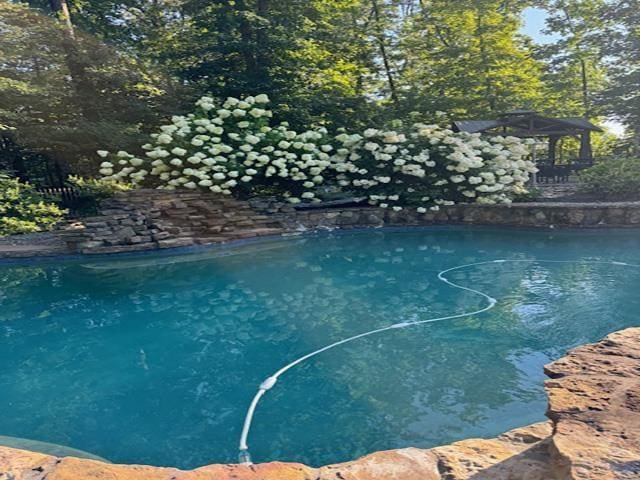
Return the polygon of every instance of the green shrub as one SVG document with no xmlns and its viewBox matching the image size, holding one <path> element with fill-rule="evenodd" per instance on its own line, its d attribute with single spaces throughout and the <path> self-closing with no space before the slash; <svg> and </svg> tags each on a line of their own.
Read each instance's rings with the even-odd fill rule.
<svg viewBox="0 0 640 480">
<path fill-rule="evenodd" d="M 520 193 L 514 195 L 513 202 L 518 203 L 530 202 L 534 202 L 540 198 L 542 193 L 542 190 L 538 188 L 532 188 L 530 187 Z"/>
<path fill-rule="evenodd" d="M 78 176 L 71 176 L 66 180 L 78 189 L 83 194 L 99 199 L 108 198 L 119 192 L 123 192 L 131 190 L 135 187 L 133 184 L 115 180 L 103 178 L 85 178 Z"/>
<path fill-rule="evenodd" d="M 585 170 L 580 173 L 580 179 L 583 183 L 581 190 L 587 193 L 597 194 L 604 199 L 620 198 L 621 199 L 640 197 L 640 158 L 616 158 L 599 163 Z"/>
<path fill-rule="evenodd" d="M 33 186 L 5 176 L 0 176 L 0 236 L 24 233 L 31 233 L 49 229 L 63 217 L 65 212 L 56 205 L 45 201 L 37 192 Z"/>
<path fill-rule="evenodd" d="M 70 176 L 67 180 L 70 184 L 76 187 L 79 192 L 79 196 L 74 209 L 80 214 L 91 214 L 97 211 L 100 200 L 108 198 L 114 195 L 115 193 L 128 191 L 134 188 L 133 184 L 111 179 L 99 178 L 85 178 L 78 176 Z"/>
<path fill-rule="evenodd" d="M 268 95 L 262 94 L 241 99 L 232 97 L 220 102 L 206 95 L 197 101 L 194 112 L 185 116 L 173 116 L 170 124 L 161 125 L 156 133 L 150 135 L 150 142 L 140 147 L 146 153 L 139 157 L 124 151 L 113 153 L 102 149 L 96 152 L 103 160 L 99 172 L 106 178 L 169 190 L 182 189 L 203 190 L 242 198 L 268 193 L 293 204 L 322 201 L 326 191 L 336 189 L 358 196 L 367 197 L 370 204 L 399 211 L 408 206 L 420 213 L 457 203 L 509 203 L 514 195 L 524 192 L 526 183 L 536 167 L 529 159 L 528 141 L 513 137 L 485 137 L 419 123 L 403 127 L 402 122 L 394 122 L 399 131 L 369 128 L 359 133 L 331 135 L 324 126 L 297 133 L 285 123 L 273 124 Z"/>
</svg>

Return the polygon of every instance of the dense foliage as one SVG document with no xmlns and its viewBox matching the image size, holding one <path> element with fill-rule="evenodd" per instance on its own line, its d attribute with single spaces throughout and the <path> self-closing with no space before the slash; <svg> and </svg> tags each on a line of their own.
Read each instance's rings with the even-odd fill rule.
<svg viewBox="0 0 640 480">
<path fill-rule="evenodd" d="M 528 159 L 529 149 L 520 138 L 499 136 L 486 138 L 478 134 L 456 133 L 440 126 L 416 123 L 405 133 L 386 131 L 371 128 L 364 130 L 363 134 L 340 135 L 336 138 L 341 144 L 332 158 L 334 167 L 340 174 L 336 177 L 341 186 L 368 195 L 371 204 L 398 209 L 408 205 L 418 207 L 418 211 L 424 213 L 427 206 L 436 211 L 441 205 L 451 205 L 457 203 L 509 203 L 515 195 L 526 191 L 525 185 L 535 168 Z"/>
<path fill-rule="evenodd" d="M 171 113 L 187 111 L 192 101 L 206 93 L 221 98 L 269 93 L 280 121 L 287 121 L 296 131 L 323 124 L 330 132 L 342 127 L 361 129 L 399 118 L 433 122 L 445 111 L 445 119 L 491 117 L 510 109 L 533 108 L 549 114 L 595 117 L 609 114 L 628 125 L 631 138 L 640 139 L 638 108 L 640 59 L 637 1 L 579 0 L 456 0 L 293 0 L 289 1 L 261 0 L 91 0 L 0 0 L 0 126 L 21 145 L 54 159 L 77 173 L 95 173 L 97 167 L 91 153 L 105 145 L 133 151 L 150 129 Z M 546 10 L 549 40 L 540 45 L 521 33 L 523 11 L 533 6 Z"/>
<path fill-rule="evenodd" d="M 74 201 L 74 213 L 81 215 L 85 214 L 89 215 L 98 211 L 100 201 L 112 197 L 115 193 L 128 191 L 134 188 L 134 184 L 123 181 L 114 180 L 99 178 L 86 178 L 71 175 L 67 180 L 67 183 L 74 187 L 77 192 L 77 197 Z"/>
<path fill-rule="evenodd" d="M 76 173 L 95 174 L 95 163 L 90 160 L 94 151 L 106 142 L 113 142 L 116 137 L 119 145 L 128 148 L 140 143 L 145 124 L 156 125 L 160 118 L 179 107 L 185 89 L 175 86 L 175 81 L 135 56 L 123 54 L 92 36 L 77 29 L 71 32 L 65 29 L 62 24 L 24 5 L 0 0 L 0 121 L 0 136 L 8 136 L 12 142 L 52 158 Z M 8 154 L 0 141 L 0 155 Z M 15 164 L 5 166 L 17 170 Z"/>
<path fill-rule="evenodd" d="M 412 205 L 422 212 L 462 201 L 488 203 L 509 202 L 514 194 L 522 192 L 534 165 L 525 159 L 530 153 L 524 142 L 514 137 L 481 138 L 479 134 L 457 133 L 434 125 L 416 124 L 404 132 L 369 128 L 360 133 L 342 133 L 334 137 L 323 127 L 297 133 L 286 123 L 271 125 L 272 111 L 267 107 L 268 95 L 262 94 L 243 98 L 228 97 L 221 105 L 207 95 L 196 102 L 196 112 L 183 116 L 174 116 L 171 123 L 160 127 L 159 132 L 151 134 L 152 142 L 141 146 L 146 154 L 140 157 L 122 150 L 112 155 L 106 149 L 97 152 L 104 159 L 100 171 L 110 181 L 126 181 L 172 190 L 177 188 L 203 189 L 228 195 L 249 196 L 266 188 L 292 203 L 319 201 L 323 191 L 336 188 L 367 196 L 371 204 L 398 209 Z"/>
<path fill-rule="evenodd" d="M 489 116 L 516 108 L 526 107 L 549 111 L 557 107 L 549 100 L 546 86 L 543 81 L 544 64 L 533 58 L 533 51 L 529 40 L 519 35 L 523 2 L 506 2 L 498 0 L 457 1 L 435 0 L 414 5 L 402 19 L 398 38 L 399 68 L 397 72 L 401 110 L 427 112 L 443 111 L 456 118 Z"/>
<path fill-rule="evenodd" d="M 640 158 L 636 157 L 632 158 L 617 158 L 604 161 L 582 172 L 580 176 L 583 183 L 581 187 L 584 192 L 596 194 L 600 197 L 604 198 L 621 200 L 622 199 L 636 199 L 640 198 Z"/>
<path fill-rule="evenodd" d="M 58 206 L 43 199 L 31 185 L 0 175 L 0 236 L 23 233 L 31 233 L 49 229 L 63 217 L 64 213 Z"/>
</svg>

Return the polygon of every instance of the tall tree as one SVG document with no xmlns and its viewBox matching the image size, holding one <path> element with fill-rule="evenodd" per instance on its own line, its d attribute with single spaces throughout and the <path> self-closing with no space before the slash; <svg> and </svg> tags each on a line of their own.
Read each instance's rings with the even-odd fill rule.
<svg viewBox="0 0 640 480">
<path fill-rule="evenodd" d="M 121 148 L 131 148 L 140 144 L 141 134 L 145 124 L 154 124 L 161 114 L 179 109 L 172 99 L 179 99 L 180 95 L 173 94 L 176 87 L 164 77 L 142 67 L 136 60 L 117 52 L 76 29 L 71 40 L 67 22 L 60 22 L 22 4 L 3 1 L 0 10 L 0 123 L 4 135 L 11 135 L 13 141 L 72 166 L 76 171 L 95 172 L 95 150 L 115 143 Z M 73 58 L 70 62 L 69 40 L 73 41 Z"/>
<path fill-rule="evenodd" d="M 598 99 L 598 103 L 605 113 L 624 123 L 628 131 L 633 151 L 636 155 L 640 155 L 640 3 L 636 0 L 622 0 L 613 3 L 603 13 L 608 27 L 601 32 L 602 42 L 608 68 L 609 78 L 609 83 Z"/>
<path fill-rule="evenodd" d="M 364 29 L 363 0 L 293 0 L 286 2 L 267 0 L 157 0 L 151 2 L 144 0 L 97 0 L 89 2 L 76 0 L 72 7 L 76 25 L 97 35 L 108 43 L 130 52 L 143 61 L 162 66 L 171 74 L 204 92 L 220 96 L 262 93 L 269 93 L 282 117 L 299 125 L 316 122 L 350 124 L 367 115 L 370 103 L 365 92 L 374 57 Z"/>
<path fill-rule="evenodd" d="M 45 96 L 31 97 L 32 104 L 22 106 L 23 111 L 66 109 L 57 124 L 93 132 L 86 138 L 105 138 L 99 131 L 140 131 L 145 119 L 156 118 L 164 107 L 191 100 L 181 87 L 179 96 L 171 92 L 179 84 L 195 94 L 209 93 L 220 97 L 269 93 L 278 116 L 300 129 L 316 122 L 334 127 L 358 127 L 418 112 L 422 118 L 435 118 L 439 110 L 451 117 L 495 116 L 510 109 L 531 108 L 553 114 L 594 116 L 602 114 L 617 116 L 629 125 L 637 124 L 637 8 L 638 0 L 368 0 L 29 0 L 28 4 L 48 14 L 52 30 L 45 34 L 45 23 L 26 24 L 20 42 L 16 31 L 0 39 L 0 49 L 6 49 L 8 62 L 0 65 L 6 89 L 9 81 L 39 89 L 55 100 L 46 108 L 38 102 Z M 549 10 L 547 29 L 556 38 L 551 44 L 537 45 L 521 33 L 523 9 L 534 4 Z M 18 122 L 11 109 L 4 108 L 0 123 Z M 32 41 L 51 42 L 52 48 L 38 52 Z M 21 10 L 26 15 L 23 3 L 0 0 Z M 0 20 L 10 17 L 2 10 Z M 23 70 L 20 61 L 31 65 Z"/>
<path fill-rule="evenodd" d="M 605 73 L 602 61 L 603 57 L 603 44 L 600 34 L 605 28 L 605 24 L 603 14 L 608 7 L 606 0 L 543 0 L 538 4 L 548 11 L 546 32 L 554 35 L 556 40 L 540 49 L 548 67 L 546 80 L 558 96 L 558 103 L 563 111 L 581 115 L 590 118 L 598 113 L 594 103 L 595 94 L 604 87 Z"/>
<path fill-rule="evenodd" d="M 453 3 L 443 0 L 419 1 L 419 7 L 406 20 L 401 42 L 402 53 L 406 63 L 401 77 L 405 109 L 431 113 L 438 111 L 446 111 L 455 116 L 474 116 L 493 115 L 509 109 L 525 107 L 539 107 L 544 96 L 541 78 L 541 65 L 533 59 L 531 45 L 519 32 L 521 24 L 520 14 L 525 3 L 490 0 L 461 0 Z"/>
<path fill-rule="evenodd" d="M 98 120 L 97 113 L 93 107 L 95 89 L 90 80 L 87 70 L 87 62 L 80 50 L 73 25 L 68 4 L 66 0 L 49 0 L 49 7 L 52 14 L 59 18 L 62 23 L 64 34 L 61 38 L 60 45 L 64 49 L 67 68 L 75 91 L 76 103 L 86 120 L 94 122 Z"/>
<path fill-rule="evenodd" d="M 395 80 L 396 68 L 392 65 L 393 61 L 389 46 L 388 32 L 390 28 L 387 22 L 396 20 L 392 13 L 395 6 L 393 1 L 389 3 L 377 0 L 370 0 L 373 37 L 377 46 L 379 55 L 387 85 L 390 97 L 396 108 L 399 103 L 399 98 Z"/>
</svg>

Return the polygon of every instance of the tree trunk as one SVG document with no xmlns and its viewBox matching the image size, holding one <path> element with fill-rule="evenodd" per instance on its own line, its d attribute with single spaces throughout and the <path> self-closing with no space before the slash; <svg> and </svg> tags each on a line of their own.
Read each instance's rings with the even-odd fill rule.
<svg viewBox="0 0 640 480">
<path fill-rule="evenodd" d="M 86 65 L 78 48 L 74 29 L 69 10 L 68 5 L 66 0 L 50 0 L 49 3 L 53 13 L 59 16 L 63 22 L 65 27 L 65 34 L 61 43 L 63 49 L 65 53 L 65 59 L 71 80 L 77 99 L 80 110 L 84 118 L 93 122 L 97 121 L 99 117 L 92 104 L 96 101 L 95 94 L 95 89 L 88 77 Z"/>
<path fill-rule="evenodd" d="M 389 58 L 386 47 L 385 42 L 384 28 L 381 23 L 381 17 L 377 0 L 371 0 L 373 12 L 376 23 L 376 34 L 375 36 L 379 47 L 382 60 L 390 91 L 391 99 L 397 107 L 399 103 L 399 99 L 392 70 L 390 64 Z"/>
<path fill-rule="evenodd" d="M 75 38 L 75 34 L 73 25 L 71 20 L 70 11 L 66 0 L 49 0 L 50 7 L 53 12 L 58 14 L 64 22 L 67 33 L 71 38 Z"/>
<path fill-rule="evenodd" d="M 478 9 L 477 12 L 477 17 L 476 34 L 479 42 L 480 56 L 482 65 L 480 66 L 484 76 L 483 84 L 484 82 L 485 95 L 490 111 L 494 112 L 496 108 L 495 101 L 494 90 L 492 82 L 491 83 L 489 61 L 486 47 L 484 39 L 484 27 L 482 10 Z"/>
<path fill-rule="evenodd" d="M 581 86 L 583 100 L 584 116 L 586 119 L 590 118 L 590 110 L 589 89 L 587 71 L 586 61 L 582 58 L 580 58 L 581 75 L 581 79 L 582 87 Z"/>
<path fill-rule="evenodd" d="M 261 83 L 266 87 L 268 82 L 269 60 L 267 45 L 269 40 L 268 36 L 269 26 L 261 25 L 256 32 L 256 42 L 258 47 L 256 56 L 257 70 Z M 257 15 L 266 21 L 269 21 L 269 0 L 258 0 L 257 5 Z"/>
<path fill-rule="evenodd" d="M 555 165 L 556 161 L 557 153 L 556 155 L 558 140 L 559 142 L 559 137 L 555 136 L 550 136 L 549 138 L 548 149 L 548 158 L 549 162 L 551 165 Z"/>
<path fill-rule="evenodd" d="M 584 112 L 584 117 L 588 119 L 590 116 L 590 98 L 587 67 L 586 61 L 580 49 L 580 42 L 578 42 L 578 49 L 576 54 L 580 63 L 581 83 L 581 89 Z M 573 26 L 573 20 L 571 15 L 564 4 L 562 2 L 561 7 L 569 30 L 574 36 L 578 36 Z"/>
<path fill-rule="evenodd" d="M 248 11 L 244 0 L 237 0 L 236 4 L 240 14 L 239 31 L 242 42 L 242 54 L 245 61 L 245 71 L 247 76 L 247 80 L 255 80 L 258 72 L 258 63 L 254 54 L 253 43 L 253 30 L 245 15 Z"/>
<path fill-rule="evenodd" d="M 581 134 L 580 140 L 579 157 L 579 162 L 584 162 L 590 164 L 593 162 L 593 154 L 591 144 L 591 137 L 589 131 L 586 131 Z"/>
</svg>

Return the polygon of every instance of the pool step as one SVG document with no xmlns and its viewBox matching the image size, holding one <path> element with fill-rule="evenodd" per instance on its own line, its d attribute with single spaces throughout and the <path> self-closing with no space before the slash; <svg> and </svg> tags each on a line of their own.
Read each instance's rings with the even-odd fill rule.
<svg viewBox="0 0 640 480">
<path fill-rule="evenodd" d="M 33 451 L 57 457 L 74 457 L 100 461 L 107 463 L 112 463 L 101 457 L 88 452 L 70 447 L 52 443 L 14 437 L 4 436 L 0 435 L 0 446 L 4 446 L 12 448 Z"/>
</svg>

